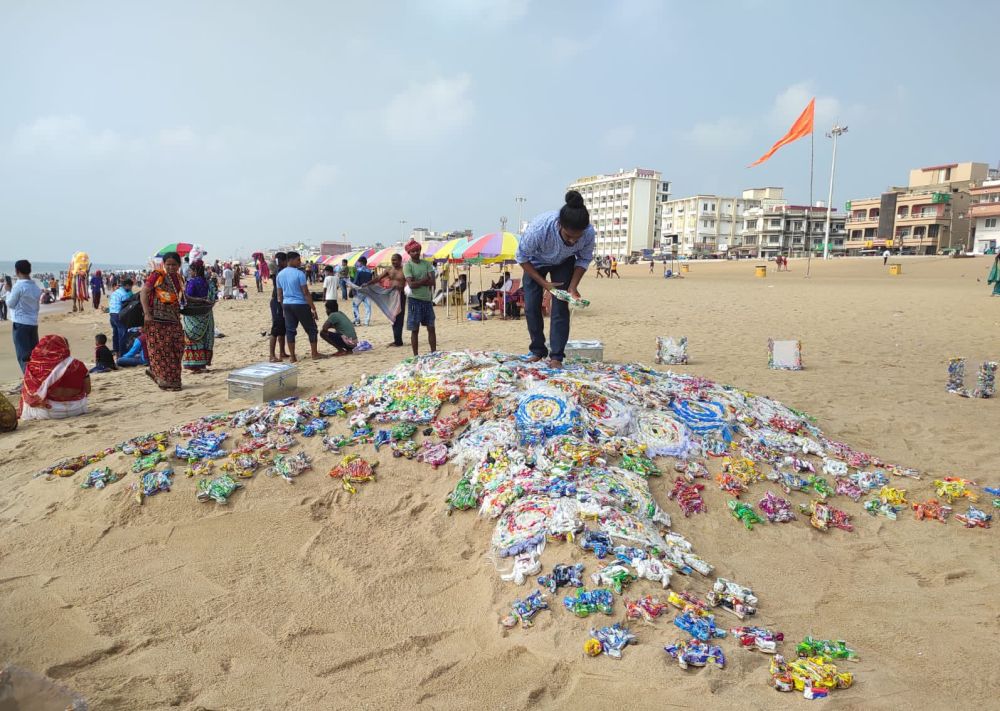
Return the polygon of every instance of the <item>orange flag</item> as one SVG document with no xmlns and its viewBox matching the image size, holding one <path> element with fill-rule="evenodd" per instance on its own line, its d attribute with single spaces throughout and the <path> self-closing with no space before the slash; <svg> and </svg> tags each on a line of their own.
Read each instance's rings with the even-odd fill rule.
<svg viewBox="0 0 1000 711">
<path fill-rule="evenodd" d="M 809 103 L 805 109 L 786 134 L 772 146 L 768 152 L 748 167 L 753 167 L 767 161 L 780 148 L 794 141 L 813 133 L 814 127 L 814 111 L 815 97 Z"/>
</svg>

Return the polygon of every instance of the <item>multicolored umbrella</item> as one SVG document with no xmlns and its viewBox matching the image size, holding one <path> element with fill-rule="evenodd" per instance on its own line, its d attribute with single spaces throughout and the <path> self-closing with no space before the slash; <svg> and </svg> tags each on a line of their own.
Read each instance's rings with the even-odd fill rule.
<svg viewBox="0 0 1000 711">
<path fill-rule="evenodd" d="M 191 252 L 195 245 L 188 243 L 179 242 L 167 244 L 158 251 L 155 256 L 160 257 L 169 252 L 175 252 L 182 258 Z"/>
<path fill-rule="evenodd" d="M 462 258 L 468 260 L 480 259 L 480 260 L 497 262 L 506 261 L 514 261 L 519 241 L 516 235 L 509 232 L 488 234 L 476 239 L 469 243 L 462 253 Z"/>
<path fill-rule="evenodd" d="M 410 255 L 401 247 L 396 246 L 382 249 L 378 251 L 374 254 L 367 258 L 369 267 L 384 266 L 390 264 L 392 255 L 398 253 L 401 255 L 403 262 L 410 262 Z"/>
<path fill-rule="evenodd" d="M 363 256 L 367 258 L 377 251 L 372 248 L 365 248 L 351 254 L 350 256 L 346 257 L 348 261 L 348 266 L 355 266 L 359 258 Z"/>
<path fill-rule="evenodd" d="M 463 237 L 450 240 L 432 254 L 428 252 L 426 255 L 429 259 L 436 260 L 462 260 L 462 253 L 469 243 L 467 239 Z"/>
</svg>

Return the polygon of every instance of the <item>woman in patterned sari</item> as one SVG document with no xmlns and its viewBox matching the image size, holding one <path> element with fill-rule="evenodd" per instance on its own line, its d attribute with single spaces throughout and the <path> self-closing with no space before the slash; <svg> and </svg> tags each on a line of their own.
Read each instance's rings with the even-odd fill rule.
<svg viewBox="0 0 1000 711">
<path fill-rule="evenodd" d="M 181 325 L 180 306 L 181 295 L 184 290 L 184 282 L 179 272 L 181 261 L 178 253 L 168 252 L 163 257 L 162 266 L 152 271 L 143 285 L 140 298 L 144 313 L 144 329 L 147 339 L 147 351 L 150 367 L 145 372 L 162 390 L 181 391 L 181 363 L 184 350 L 184 332 Z"/>
<path fill-rule="evenodd" d="M 185 284 L 185 305 L 183 312 L 184 343 L 183 366 L 193 373 L 205 372 L 212 360 L 214 341 L 214 316 L 212 310 L 214 303 L 211 292 L 213 287 L 205 277 L 205 266 L 201 259 L 191 262 L 190 269 L 191 278 Z"/>
</svg>

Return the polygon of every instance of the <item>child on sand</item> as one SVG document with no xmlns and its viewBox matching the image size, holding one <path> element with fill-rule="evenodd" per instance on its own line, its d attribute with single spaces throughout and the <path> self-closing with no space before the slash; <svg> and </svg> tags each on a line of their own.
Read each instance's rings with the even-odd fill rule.
<svg viewBox="0 0 1000 711">
<path fill-rule="evenodd" d="M 107 346 L 107 335 L 98 333 L 95 337 L 95 357 L 96 365 L 88 372 L 93 373 L 102 373 L 117 370 L 117 366 L 114 359 L 112 352 Z"/>
</svg>

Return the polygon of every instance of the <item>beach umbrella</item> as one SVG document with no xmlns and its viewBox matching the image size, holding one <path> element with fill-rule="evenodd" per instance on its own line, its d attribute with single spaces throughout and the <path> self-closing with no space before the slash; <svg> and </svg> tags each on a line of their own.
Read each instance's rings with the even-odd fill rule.
<svg viewBox="0 0 1000 711">
<path fill-rule="evenodd" d="M 393 247 L 385 248 L 368 257 L 368 264 L 370 267 L 385 266 L 390 264 L 392 255 L 398 253 L 401 255 L 403 262 L 411 261 L 409 255 L 402 247 Z"/>
<path fill-rule="evenodd" d="M 430 259 L 435 260 L 461 260 L 463 251 L 468 244 L 468 240 L 464 237 L 450 240 L 432 254 L 428 253 L 426 256 Z"/>
<path fill-rule="evenodd" d="M 437 240 L 428 240 L 422 244 L 421 254 L 424 258 L 433 259 L 433 254 L 445 245 L 445 241 Z"/>
<path fill-rule="evenodd" d="M 366 248 L 358 251 L 347 257 L 348 261 L 348 266 L 355 266 L 358 260 L 363 256 L 367 258 L 376 252 L 373 248 Z"/>
<path fill-rule="evenodd" d="M 518 245 L 518 237 L 510 232 L 491 233 L 474 240 L 468 244 L 462 253 L 462 258 L 468 260 L 479 259 L 487 261 L 514 261 Z"/>
<path fill-rule="evenodd" d="M 169 252 L 175 252 L 182 258 L 191 252 L 195 245 L 190 243 L 178 242 L 168 244 L 163 247 L 157 252 L 155 256 L 160 257 Z"/>
</svg>

